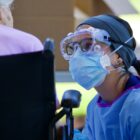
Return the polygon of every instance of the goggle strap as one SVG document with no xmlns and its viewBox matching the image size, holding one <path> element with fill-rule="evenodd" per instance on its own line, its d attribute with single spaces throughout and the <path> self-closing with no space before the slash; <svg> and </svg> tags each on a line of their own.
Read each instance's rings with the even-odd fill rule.
<svg viewBox="0 0 140 140">
<path fill-rule="evenodd" d="M 132 37 L 134 36 L 131 37 L 127 40 L 125 42 L 112 52 L 110 53 L 110 57 L 111 56 L 124 46 L 125 43 L 125 45 L 134 38 Z"/>
<path fill-rule="evenodd" d="M 108 40 L 113 43 L 120 44 L 126 46 L 130 48 L 133 48 L 131 46 L 126 43 L 118 41 L 115 40 L 110 37 L 109 36 Z"/>
</svg>

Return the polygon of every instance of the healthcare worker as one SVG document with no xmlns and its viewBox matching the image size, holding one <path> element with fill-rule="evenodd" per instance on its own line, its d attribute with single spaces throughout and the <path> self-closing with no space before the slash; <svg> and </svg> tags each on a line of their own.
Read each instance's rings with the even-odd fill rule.
<svg viewBox="0 0 140 140">
<path fill-rule="evenodd" d="M 140 80 L 139 76 L 140 72 L 140 65 L 134 53 L 135 48 L 136 44 L 131 27 L 127 22 L 120 18 L 115 16 L 105 14 L 92 17 L 84 21 L 76 28 L 75 32 L 69 34 L 62 40 L 60 45 L 62 54 L 64 59 L 68 60 L 69 66 L 69 70 L 74 80 L 87 90 L 94 88 L 97 90 L 98 94 L 88 105 L 85 126 L 81 134 L 79 131 L 75 131 L 74 140 L 140 140 L 140 110 L 139 112 L 140 104 Z"/>
</svg>

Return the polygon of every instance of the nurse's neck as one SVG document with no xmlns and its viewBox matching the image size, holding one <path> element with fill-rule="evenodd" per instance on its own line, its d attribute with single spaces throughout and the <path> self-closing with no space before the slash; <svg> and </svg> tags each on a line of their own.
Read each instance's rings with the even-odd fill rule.
<svg viewBox="0 0 140 140">
<path fill-rule="evenodd" d="M 110 103 L 111 102 L 115 101 L 123 92 L 125 88 L 125 86 L 129 78 L 129 74 L 126 74 L 126 73 L 115 70 L 116 71 L 111 72 L 106 78 L 102 85 L 99 86 L 95 88 L 103 100 Z"/>
</svg>

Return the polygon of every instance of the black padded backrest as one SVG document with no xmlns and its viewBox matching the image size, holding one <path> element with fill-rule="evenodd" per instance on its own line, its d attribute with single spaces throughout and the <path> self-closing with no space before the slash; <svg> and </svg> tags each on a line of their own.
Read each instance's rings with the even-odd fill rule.
<svg viewBox="0 0 140 140">
<path fill-rule="evenodd" d="M 44 52 L 40 52 L 32 53 L 7 56 L 0 57 L 0 140 L 48 140 L 49 123 L 54 115 L 55 113 L 55 96 L 54 79 L 53 58 L 53 54 L 49 51 Z"/>
</svg>

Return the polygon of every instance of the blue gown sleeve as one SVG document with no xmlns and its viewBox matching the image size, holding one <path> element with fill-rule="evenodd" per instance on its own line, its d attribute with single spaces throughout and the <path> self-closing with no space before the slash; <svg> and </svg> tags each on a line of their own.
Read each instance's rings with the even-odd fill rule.
<svg viewBox="0 0 140 140">
<path fill-rule="evenodd" d="M 85 126 L 82 132 L 82 134 L 86 135 L 88 138 L 88 140 L 95 140 L 94 128 L 93 123 L 94 125 L 94 111 L 98 97 L 98 96 L 97 94 L 94 98 L 89 104 L 87 108 L 87 113 L 85 122 Z"/>
<path fill-rule="evenodd" d="M 92 138 L 94 140 L 92 137 L 92 134 L 91 129 L 89 124 L 90 122 L 88 118 L 89 117 L 86 117 L 85 126 L 82 131 L 82 134 L 86 135 L 86 137 L 87 135 L 89 140 Z"/>
<path fill-rule="evenodd" d="M 96 104 L 98 98 L 97 94 L 94 98 L 89 104 L 87 108 L 87 113 L 85 122 L 85 126 L 82 131 L 83 132 L 81 132 L 77 130 L 74 131 L 74 136 L 73 140 L 95 140 L 95 136 L 94 136 L 92 128 L 94 127 L 92 126 L 94 123 L 94 115 L 93 117 L 94 112 L 94 108 Z"/>
<path fill-rule="evenodd" d="M 89 140 L 89 137 L 91 137 L 90 131 L 88 130 L 90 130 L 88 122 L 88 117 L 86 117 L 85 126 L 82 131 L 82 132 L 77 129 L 74 130 L 74 135 L 73 140 Z"/>
</svg>

